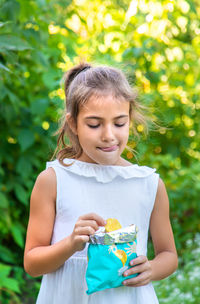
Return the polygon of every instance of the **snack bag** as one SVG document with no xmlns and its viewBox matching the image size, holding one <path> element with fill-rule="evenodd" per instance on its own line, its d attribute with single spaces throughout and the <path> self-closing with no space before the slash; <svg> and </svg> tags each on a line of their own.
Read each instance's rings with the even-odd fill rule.
<svg viewBox="0 0 200 304">
<path fill-rule="evenodd" d="M 100 228 L 95 234 L 90 236 L 90 243 L 88 247 L 88 265 L 86 273 L 86 280 L 88 288 L 87 293 L 88 295 L 101 290 L 123 286 L 122 282 L 126 279 L 128 279 L 136 276 L 137 274 L 132 275 L 125 278 L 123 275 L 123 272 L 131 267 L 129 262 L 133 259 L 137 257 L 136 251 L 137 235 L 137 229 L 135 225 L 131 225 L 127 227 L 116 230 L 112 231 L 112 223 L 110 223 L 109 227 L 106 232 L 104 227 Z M 107 223 L 109 222 L 107 219 Z"/>
</svg>

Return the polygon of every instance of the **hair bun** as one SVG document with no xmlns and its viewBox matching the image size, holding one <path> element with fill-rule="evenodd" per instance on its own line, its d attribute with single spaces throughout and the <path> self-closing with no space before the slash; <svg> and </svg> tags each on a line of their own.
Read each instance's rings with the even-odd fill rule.
<svg viewBox="0 0 200 304">
<path fill-rule="evenodd" d="M 67 90 L 69 86 L 76 76 L 83 71 L 84 71 L 92 67 L 90 64 L 86 63 L 82 63 L 78 65 L 71 69 L 66 73 L 65 80 L 65 89 Z"/>
</svg>

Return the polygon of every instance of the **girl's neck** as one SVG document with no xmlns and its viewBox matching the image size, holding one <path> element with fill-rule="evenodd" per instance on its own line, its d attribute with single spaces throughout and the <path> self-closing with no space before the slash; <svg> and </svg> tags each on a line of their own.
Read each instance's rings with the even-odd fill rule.
<svg viewBox="0 0 200 304">
<path fill-rule="evenodd" d="M 121 157 L 120 156 L 119 162 L 118 160 L 117 164 L 107 164 L 105 165 L 112 166 L 124 166 L 122 167 L 130 166 L 133 164 L 131 163 L 130 162 L 126 160 Z M 90 164 L 100 164 L 98 163 L 86 160 L 84 157 L 80 156 L 80 157 L 75 160 L 77 160 L 81 162 L 84 162 Z"/>
</svg>

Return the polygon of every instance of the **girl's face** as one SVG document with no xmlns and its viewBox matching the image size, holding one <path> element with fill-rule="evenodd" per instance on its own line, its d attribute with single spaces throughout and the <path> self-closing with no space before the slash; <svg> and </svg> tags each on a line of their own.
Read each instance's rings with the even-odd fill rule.
<svg viewBox="0 0 200 304">
<path fill-rule="evenodd" d="M 103 96 L 99 98 L 92 97 L 85 105 L 81 107 L 77 119 L 76 133 L 79 139 L 83 152 L 79 159 L 82 161 L 106 165 L 124 165 L 124 160 L 120 157 L 127 143 L 129 135 L 129 102 L 125 101 L 120 101 L 111 96 Z"/>
</svg>

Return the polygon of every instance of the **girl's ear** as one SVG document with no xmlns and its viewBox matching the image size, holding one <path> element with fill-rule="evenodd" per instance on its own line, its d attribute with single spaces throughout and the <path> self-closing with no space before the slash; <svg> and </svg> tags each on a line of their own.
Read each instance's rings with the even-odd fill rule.
<svg viewBox="0 0 200 304">
<path fill-rule="evenodd" d="M 73 118 L 70 113 L 67 113 L 66 115 L 66 119 L 67 123 L 71 130 L 75 135 L 77 135 L 77 131 L 76 124 Z"/>
</svg>

